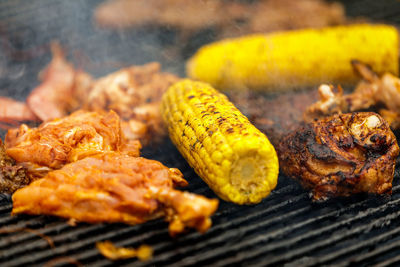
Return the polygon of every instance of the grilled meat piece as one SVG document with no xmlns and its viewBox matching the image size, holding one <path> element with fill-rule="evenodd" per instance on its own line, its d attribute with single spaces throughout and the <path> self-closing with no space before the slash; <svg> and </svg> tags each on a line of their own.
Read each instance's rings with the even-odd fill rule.
<svg viewBox="0 0 400 267">
<path fill-rule="evenodd" d="M 113 110 L 122 118 L 123 130 L 128 140 L 139 140 L 145 145 L 158 143 L 166 137 L 166 132 L 159 109 L 160 102 L 163 92 L 180 78 L 170 73 L 162 72 L 160 64 L 155 62 L 140 66 L 133 66 L 119 70 L 104 77 L 94 80 L 89 74 L 76 68 L 67 61 L 61 48 L 57 43 L 52 43 L 52 49 L 53 59 L 40 76 L 42 81 L 30 94 L 27 99 L 26 104 L 6 98 L 0 98 L 0 104 L 4 104 L 0 112 L 0 128 L 8 128 L 19 124 L 23 121 L 47 121 L 66 116 L 79 109 L 101 112 Z"/>
<path fill-rule="evenodd" d="M 133 66 L 119 70 L 95 81 L 92 85 L 88 99 L 83 103 L 83 107 L 88 110 L 95 111 L 99 111 L 112 109 L 126 122 L 128 127 L 123 127 L 124 131 L 129 139 L 140 139 L 145 145 L 151 142 L 157 143 L 161 139 L 166 136 L 166 130 L 164 126 L 159 108 L 162 94 L 166 91 L 168 87 L 180 79 L 173 74 L 160 72 L 161 68 L 159 63 L 150 63 L 142 66 Z"/>
<path fill-rule="evenodd" d="M 5 97 L 0 97 L 0 122 L 5 123 L 4 126 L 10 123 L 10 126 L 26 121 L 37 121 L 39 120 L 30 109 L 27 104 L 23 102 L 17 101 L 13 99 Z"/>
<path fill-rule="evenodd" d="M 43 121 L 45 121 L 65 116 L 79 108 L 83 99 L 86 99 L 92 79 L 90 75 L 82 71 L 75 69 L 73 65 L 67 62 L 61 47 L 58 43 L 52 43 L 52 50 L 53 58 L 47 68 L 41 72 L 40 77 L 43 82 L 33 90 L 28 97 L 26 102 L 30 109 L 37 117 Z"/>
<path fill-rule="evenodd" d="M 169 229 L 171 235 L 175 235 L 184 231 L 186 227 L 194 228 L 201 232 L 206 231 L 211 225 L 210 216 L 217 210 L 218 200 L 207 198 L 186 192 L 175 190 L 174 187 L 188 185 L 179 170 L 167 168 L 159 162 L 138 157 L 134 157 L 114 152 L 108 152 L 89 157 L 66 165 L 61 169 L 50 172 L 43 178 L 33 182 L 28 186 L 15 192 L 13 196 L 13 214 L 25 213 L 32 214 L 46 214 L 59 216 L 79 221 L 92 223 L 105 222 L 121 222 L 131 224 L 143 223 L 148 220 L 163 216 L 170 222 Z"/>
<path fill-rule="evenodd" d="M 26 170 L 23 166 L 15 164 L 15 161 L 6 154 L 4 146 L 0 139 L 0 193 L 12 193 L 18 189 L 30 183 L 30 180 L 26 174 Z"/>
<path fill-rule="evenodd" d="M 303 186 L 312 190 L 314 200 L 323 200 L 336 196 L 348 196 L 355 193 L 365 192 L 378 194 L 391 193 L 392 183 L 394 172 L 395 160 L 399 153 L 399 148 L 395 137 L 386 121 L 376 113 L 368 112 L 336 115 L 315 121 L 304 125 L 300 128 L 284 137 L 278 149 L 281 169 L 287 175 L 299 180 Z"/>
<path fill-rule="evenodd" d="M 392 129 L 398 129 L 400 126 L 400 79 L 390 73 L 386 73 L 379 77 L 377 74 L 372 71 L 370 67 L 358 61 L 353 61 L 352 64 L 356 73 L 363 78 L 356 87 L 353 93 L 349 94 L 344 94 L 340 86 L 336 88 L 331 85 L 323 84 L 318 88 L 320 100 L 309 106 L 304 113 L 304 119 L 309 122 L 317 118 L 322 118 L 334 114 L 338 114 L 350 112 L 370 110 L 378 112 L 382 117 L 388 121 Z"/>
<path fill-rule="evenodd" d="M 88 156 L 106 151 L 123 151 L 133 156 L 139 156 L 139 151 L 141 146 L 139 141 L 127 141 L 123 135 L 121 129 L 119 116 L 114 112 L 102 113 L 78 111 L 69 116 L 51 121 L 43 123 L 37 128 L 30 128 L 24 124 L 17 129 L 12 129 L 8 131 L 5 141 L 7 154 L 18 162 L 25 165 L 31 177 L 42 177 L 48 170 L 61 168 L 64 164 L 78 160 Z"/>
</svg>

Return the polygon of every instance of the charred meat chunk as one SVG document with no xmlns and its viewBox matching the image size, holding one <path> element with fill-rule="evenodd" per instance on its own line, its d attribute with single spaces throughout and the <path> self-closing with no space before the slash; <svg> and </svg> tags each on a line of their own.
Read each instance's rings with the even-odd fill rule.
<svg viewBox="0 0 400 267">
<path fill-rule="evenodd" d="M 30 180 L 26 174 L 26 169 L 22 166 L 16 164 L 15 161 L 6 154 L 4 146 L 0 139 L 0 193 L 12 193 L 18 189 L 30 183 Z"/>
<path fill-rule="evenodd" d="M 278 148 L 281 169 L 285 174 L 298 180 L 305 187 L 312 190 L 313 200 L 323 200 L 337 196 L 348 196 L 352 194 L 364 192 L 379 194 L 391 194 L 395 163 L 395 160 L 399 153 L 399 149 L 396 139 L 387 122 L 377 114 L 372 112 L 360 112 L 336 115 L 305 124 L 283 138 Z"/>
</svg>

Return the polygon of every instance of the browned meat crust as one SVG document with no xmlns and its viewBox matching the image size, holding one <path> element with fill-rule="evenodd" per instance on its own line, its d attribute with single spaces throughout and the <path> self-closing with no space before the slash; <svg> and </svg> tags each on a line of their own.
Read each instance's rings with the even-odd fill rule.
<svg viewBox="0 0 400 267">
<path fill-rule="evenodd" d="M 16 165 L 15 161 L 6 154 L 4 146 L 0 139 L 0 193 L 12 193 L 18 189 L 30 183 L 30 180 L 26 174 L 26 169 L 19 165 Z"/>
<path fill-rule="evenodd" d="M 399 153 L 399 148 L 395 137 L 386 121 L 376 113 L 368 112 L 337 115 L 314 121 L 305 125 L 284 137 L 278 148 L 281 169 L 287 175 L 299 180 L 303 186 L 312 190 L 314 200 L 322 200 L 336 196 L 348 196 L 355 193 L 365 192 L 378 194 L 391 193 L 392 183 L 394 172 L 395 160 Z"/>
<path fill-rule="evenodd" d="M 121 222 L 131 224 L 143 223 L 148 220 L 164 216 L 170 223 L 169 229 L 171 236 L 182 232 L 187 228 L 194 228 L 201 232 L 205 232 L 211 225 L 210 216 L 217 210 L 218 200 L 207 198 L 186 192 L 175 190 L 174 187 L 188 185 L 179 170 L 167 168 L 159 162 L 138 157 L 134 157 L 114 152 L 106 152 L 65 165 L 62 169 L 50 172 L 43 178 L 35 181 L 28 186 L 15 192 L 13 196 L 13 214 L 23 213 L 34 214 L 46 214 L 59 216 L 79 221 L 92 223 L 107 222 Z"/>
</svg>

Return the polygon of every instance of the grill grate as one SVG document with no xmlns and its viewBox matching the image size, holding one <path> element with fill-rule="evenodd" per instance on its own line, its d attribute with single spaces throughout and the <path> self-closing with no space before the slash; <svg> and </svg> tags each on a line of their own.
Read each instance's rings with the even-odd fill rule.
<svg viewBox="0 0 400 267">
<path fill-rule="evenodd" d="M 295 182 L 281 176 L 277 187 L 267 199 L 255 206 L 239 206 L 221 201 L 219 209 L 213 218 L 213 227 L 203 235 L 192 231 L 176 239 L 169 238 L 166 221 L 158 220 L 135 226 L 116 224 L 79 224 L 75 227 L 69 226 L 64 220 L 53 217 L 43 216 L 9 215 L 12 207 L 10 196 L 0 195 L 0 229 L 21 230 L 7 233 L 0 232 L 0 266 L 19 266 L 42 265 L 67 256 L 89 266 L 113 266 L 112 262 L 101 256 L 94 246 L 97 241 L 110 240 L 118 246 L 137 247 L 142 244 L 148 244 L 154 248 L 154 258 L 147 263 L 131 259 L 118 262 L 120 266 L 184 266 L 195 265 L 230 266 L 242 265 L 303 266 L 333 265 L 338 266 L 393 266 L 400 263 L 400 257 L 397 252 L 400 246 L 400 170 L 396 170 L 392 197 L 384 198 L 361 195 L 320 204 L 312 203 L 307 193 Z M 183 60 L 194 44 L 180 44 L 172 29 L 146 29 L 115 33 L 96 29 L 91 22 L 91 11 L 101 0 L 75 1 L 37 0 L 27 3 L 20 0 L 8 1 L 0 0 L 0 66 L 0 94 L 23 100 L 37 82 L 37 72 L 44 67 L 50 58 L 46 48 L 51 39 L 57 39 L 70 51 L 78 51 L 94 61 L 89 63 L 70 58 L 95 75 L 102 75 L 116 68 L 106 64 L 96 64 L 106 62 L 119 63 L 119 67 L 130 64 L 140 64 L 154 60 L 161 61 L 164 69 L 183 75 Z M 144 149 L 143 156 L 161 161 L 168 166 L 179 168 L 190 183 L 187 190 L 215 198 L 215 194 L 199 179 L 168 139 L 161 147 Z M 396 12 L 400 6 L 398 1 L 363 1 L 346 2 L 349 16 L 365 15 L 378 21 L 384 20 L 398 24 L 400 18 Z M 165 44 L 173 44 L 185 52 L 171 57 L 162 50 Z M 38 234 L 48 236 L 54 242 L 53 247 Z M 212 37 L 203 36 L 199 44 L 210 41 Z M 29 232 L 25 228 L 35 230 Z M 16 57 L 23 54 L 24 58 Z"/>
</svg>

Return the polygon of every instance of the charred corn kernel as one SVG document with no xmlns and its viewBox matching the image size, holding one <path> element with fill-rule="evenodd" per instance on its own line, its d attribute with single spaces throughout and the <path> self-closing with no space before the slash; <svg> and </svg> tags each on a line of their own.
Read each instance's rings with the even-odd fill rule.
<svg viewBox="0 0 400 267">
<path fill-rule="evenodd" d="M 195 82 L 188 79 L 175 84 L 169 88 L 163 97 L 161 106 L 164 119 L 168 127 L 170 137 L 181 153 L 198 174 L 211 188 L 218 195 L 225 200 L 240 204 L 252 204 L 260 202 L 276 186 L 279 166 L 275 150 L 265 135 L 253 126 L 243 114 L 228 100 L 226 96 L 218 92 L 209 85 L 201 82 Z"/>
<path fill-rule="evenodd" d="M 386 25 L 359 24 L 354 25 L 331 27 L 320 29 L 310 29 L 249 36 L 240 38 L 224 40 L 204 46 L 190 59 L 187 65 L 187 73 L 189 77 L 209 83 L 219 89 L 250 89 L 271 91 L 272 90 L 285 90 L 329 82 L 350 84 L 359 80 L 354 73 L 350 61 L 356 59 L 368 64 L 378 73 L 389 72 L 398 76 L 398 34 L 396 28 Z"/>
</svg>

